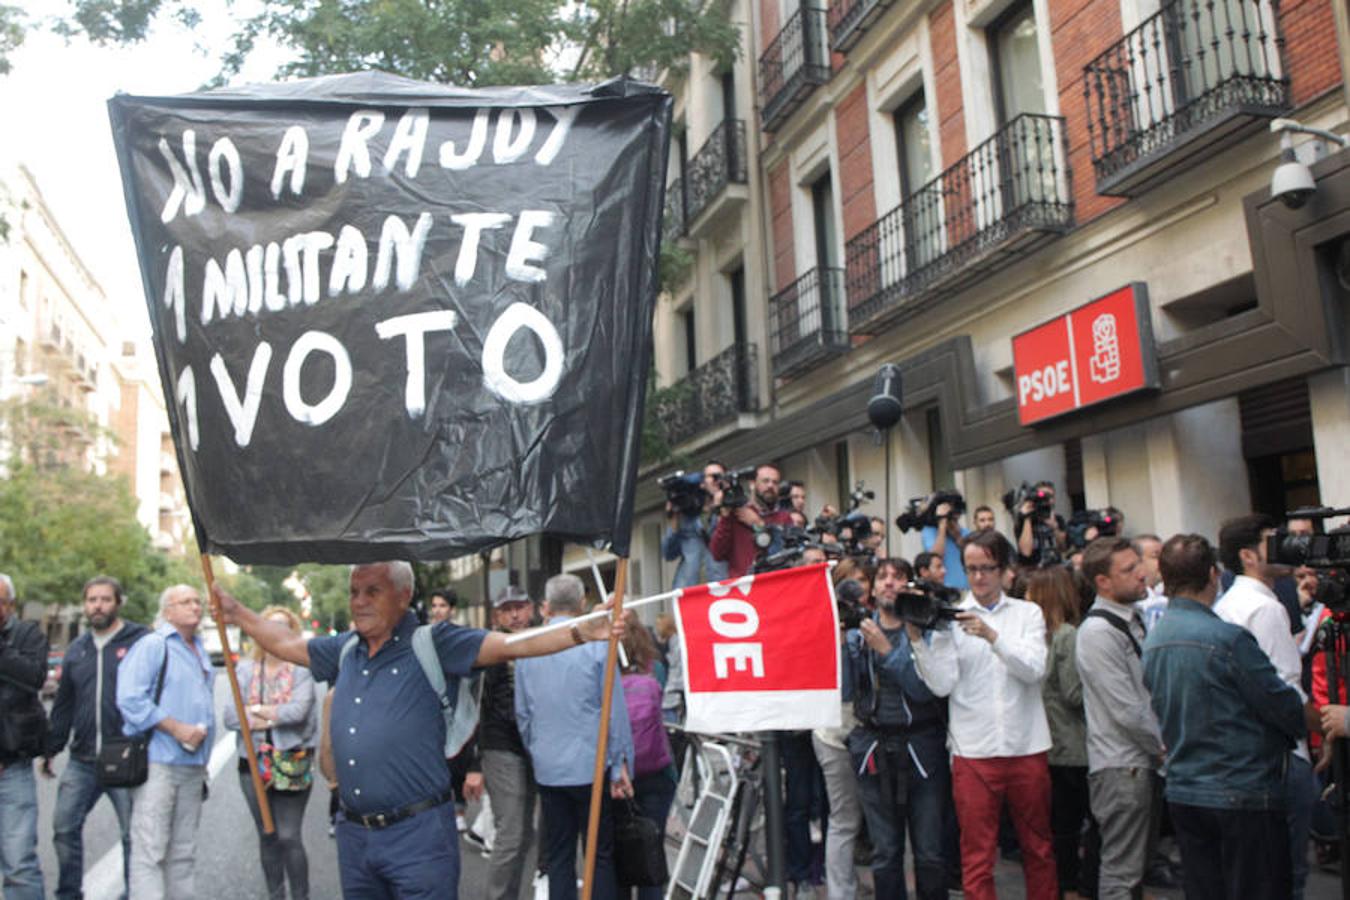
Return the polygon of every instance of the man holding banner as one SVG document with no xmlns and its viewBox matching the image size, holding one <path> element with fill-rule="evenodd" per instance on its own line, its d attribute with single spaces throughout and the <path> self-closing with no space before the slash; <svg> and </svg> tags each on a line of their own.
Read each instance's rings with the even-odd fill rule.
<svg viewBox="0 0 1350 900">
<path fill-rule="evenodd" d="M 444 763 L 445 725 L 439 698 L 422 672 L 412 641 L 419 622 L 410 609 L 414 577 L 409 563 L 398 561 L 353 566 L 351 574 L 350 612 L 358 640 L 344 660 L 343 646 L 349 634 L 304 639 L 281 624 L 265 620 L 217 587 L 214 596 L 227 623 L 236 624 L 270 654 L 311 669 L 316 679 L 335 685 L 330 724 L 342 809 L 337 833 L 340 875 L 345 897 L 445 898 L 457 896 L 459 873 L 458 840 L 448 771 Z M 592 640 L 606 640 L 624 627 L 601 618 L 507 645 L 504 634 L 439 623 L 431 628 L 432 639 L 446 678 L 446 696 L 456 696 L 457 680 L 473 670 L 514 659 L 552 654 Z"/>
</svg>

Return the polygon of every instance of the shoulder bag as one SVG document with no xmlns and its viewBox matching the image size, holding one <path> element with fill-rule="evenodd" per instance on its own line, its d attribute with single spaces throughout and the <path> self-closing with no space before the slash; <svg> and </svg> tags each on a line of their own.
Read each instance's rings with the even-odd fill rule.
<svg viewBox="0 0 1350 900">
<path fill-rule="evenodd" d="M 153 733 L 153 729 L 131 736 L 106 739 L 102 742 L 97 758 L 96 769 L 97 781 L 101 787 L 137 787 L 144 783 L 148 776 L 148 748 Z M 158 704 L 162 694 L 168 661 L 169 648 L 165 641 L 164 656 L 157 678 L 153 701 Z"/>
</svg>

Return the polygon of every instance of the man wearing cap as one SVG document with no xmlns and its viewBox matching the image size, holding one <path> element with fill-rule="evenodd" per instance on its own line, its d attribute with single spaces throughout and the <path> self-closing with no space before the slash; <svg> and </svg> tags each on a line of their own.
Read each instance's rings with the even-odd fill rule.
<svg viewBox="0 0 1350 900">
<path fill-rule="evenodd" d="M 350 612 L 356 639 L 345 653 L 351 634 L 305 639 L 282 624 L 266 620 L 216 587 L 214 596 L 226 624 L 237 624 L 268 653 L 311 669 L 316 680 L 334 684 L 330 723 L 333 754 L 338 767 L 341 810 L 337 827 L 339 874 L 345 897 L 457 898 L 460 867 L 449 772 L 444 763 L 446 727 L 438 696 L 423 671 L 412 645 L 419 621 L 410 610 L 414 580 L 411 565 L 401 560 L 353 565 L 350 576 Z M 550 655 L 587 642 L 622 636 L 624 624 L 601 617 L 507 645 L 504 635 L 440 622 L 429 632 L 445 678 L 447 695 L 456 696 L 459 680 L 475 670 L 522 657 Z"/>
<path fill-rule="evenodd" d="M 509 660 L 487 668 L 483 673 L 478 739 L 485 785 L 492 798 L 496 832 L 490 863 L 486 897 L 492 900 L 516 900 L 519 896 L 527 849 L 534 843 L 533 822 L 537 791 L 529 757 L 517 727 L 514 705 L 515 662 Z M 493 623 L 496 631 L 508 634 L 520 632 L 529 627 L 534 607 L 525 591 L 513 585 L 507 585 L 493 600 Z"/>
</svg>

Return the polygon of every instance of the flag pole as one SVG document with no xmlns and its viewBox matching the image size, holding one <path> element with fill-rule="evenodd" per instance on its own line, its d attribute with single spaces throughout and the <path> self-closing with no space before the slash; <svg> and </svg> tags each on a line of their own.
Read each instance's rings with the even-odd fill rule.
<svg viewBox="0 0 1350 900">
<path fill-rule="evenodd" d="M 269 803 L 258 766 L 257 754 L 253 749 L 252 735 L 237 676 L 232 652 L 226 628 L 223 622 L 220 607 L 215 595 L 215 581 L 211 560 L 208 554 L 203 553 L 200 557 L 208 595 L 210 599 L 211 612 L 219 633 L 225 666 L 240 727 L 241 738 L 246 749 L 246 754 L 264 833 L 272 835 L 275 831 Z"/>
<path fill-rule="evenodd" d="M 616 637 L 611 630 L 607 650 L 595 763 L 593 774 L 585 848 L 585 858 L 582 900 L 591 900 L 594 883 L 599 825 L 605 787 L 606 758 L 618 646 Z M 622 618 L 624 597 L 628 571 L 628 557 L 620 557 L 617 563 L 612 613 L 616 621 Z"/>
</svg>

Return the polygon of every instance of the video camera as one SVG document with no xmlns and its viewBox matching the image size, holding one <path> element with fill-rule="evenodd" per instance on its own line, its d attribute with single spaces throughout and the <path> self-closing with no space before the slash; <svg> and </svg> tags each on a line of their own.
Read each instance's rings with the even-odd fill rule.
<svg viewBox="0 0 1350 900">
<path fill-rule="evenodd" d="M 752 569 L 756 574 L 794 567 L 799 564 L 805 550 L 814 547 L 823 550 L 828 557 L 838 558 L 841 554 L 839 547 L 817 543 L 815 537 L 809 530 L 796 526 L 765 525 L 756 528 L 754 538 L 758 554 Z M 777 545 L 773 553 L 768 552 Z"/>
<path fill-rule="evenodd" d="M 1054 491 L 1043 486 L 1031 487 L 1024 481 L 1019 487 L 1008 491 L 1003 496 L 1002 501 L 1009 514 L 1017 518 L 1020 514 L 1020 510 L 1025 501 L 1030 500 L 1034 502 L 1033 516 L 1038 519 L 1046 518 L 1053 513 L 1054 505 Z"/>
<path fill-rule="evenodd" d="M 749 502 L 750 496 L 746 488 L 746 481 L 753 482 L 757 466 L 752 465 L 739 468 L 725 473 L 718 478 L 718 485 L 722 493 L 722 501 L 721 505 L 725 508 L 736 508 L 744 506 Z"/>
<path fill-rule="evenodd" d="M 1120 525 L 1118 516 L 1110 509 L 1084 510 L 1074 513 L 1067 524 L 1066 531 L 1070 546 L 1081 549 L 1091 542 L 1086 535 L 1089 530 L 1096 528 L 1096 537 L 1110 537 L 1118 534 Z"/>
<path fill-rule="evenodd" d="M 952 519 L 964 514 L 966 507 L 963 496 L 955 491 L 947 490 L 940 490 L 926 497 L 910 498 L 907 510 L 896 519 L 895 523 L 902 533 L 930 526 L 937 528 L 939 524 L 935 508 L 945 503 L 951 505 L 947 517 Z"/>
<path fill-rule="evenodd" d="M 819 541 L 827 534 L 834 536 L 843 555 L 866 560 L 871 557 L 871 549 L 865 545 L 867 540 L 873 536 L 870 517 L 859 509 L 863 502 L 875 499 L 875 493 L 865 488 L 864 482 L 859 481 L 850 495 L 850 511 L 836 517 L 822 515 L 815 519 L 809 530 Z"/>
<path fill-rule="evenodd" d="M 850 578 L 841 581 L 834 586 L 837 610 L 841 629 L 848 630 L 857 629 L 870 614 L 861 601 L 866 591 L 858 580 Z"/>
<path fill-rule="evenodd" d="M 685 516 L 696 516 L 701 513 L 708 498 L 708 494 L 703 488 L 702 474 L 698 472 L 685 472 L 681 470 L 662 477 L 658 479 L 658 484 L 665 493 L 667 500 L 675 511 Z"/>
<path fill-rule="evenodd" d="M 1318 590 L 1315 600 L 1324 604 L 1333 615 L 1340 619 L 1350 618 L 1350 578 L 1346 575 L 1350 567 L 1350 526 L 1344 526 L 1327 533 L 1303 534 L 1290 533 L 1286 527 L 1278 528 L 1267 540 L 1267 559 L 1273 563 L 1296 567 L 1304 566 L 1318 570 Z M 1320 531 L 1322 521 L 1328 518 L 1350 515 L 1350 508 L 1319 507 L 1298 509 L 1287 513 L 1287 519 L 1311 519 Z"/>
<path fill-rule="evenodd" d="M 956 605 L 960 598 L 960 591 L 926 579 L 908 581 L 897 597 L 896 612 L 903 620 L 924 630 L 931 630 L 946 622 L 954 621 L 959 611 Z"/>
</svg>

